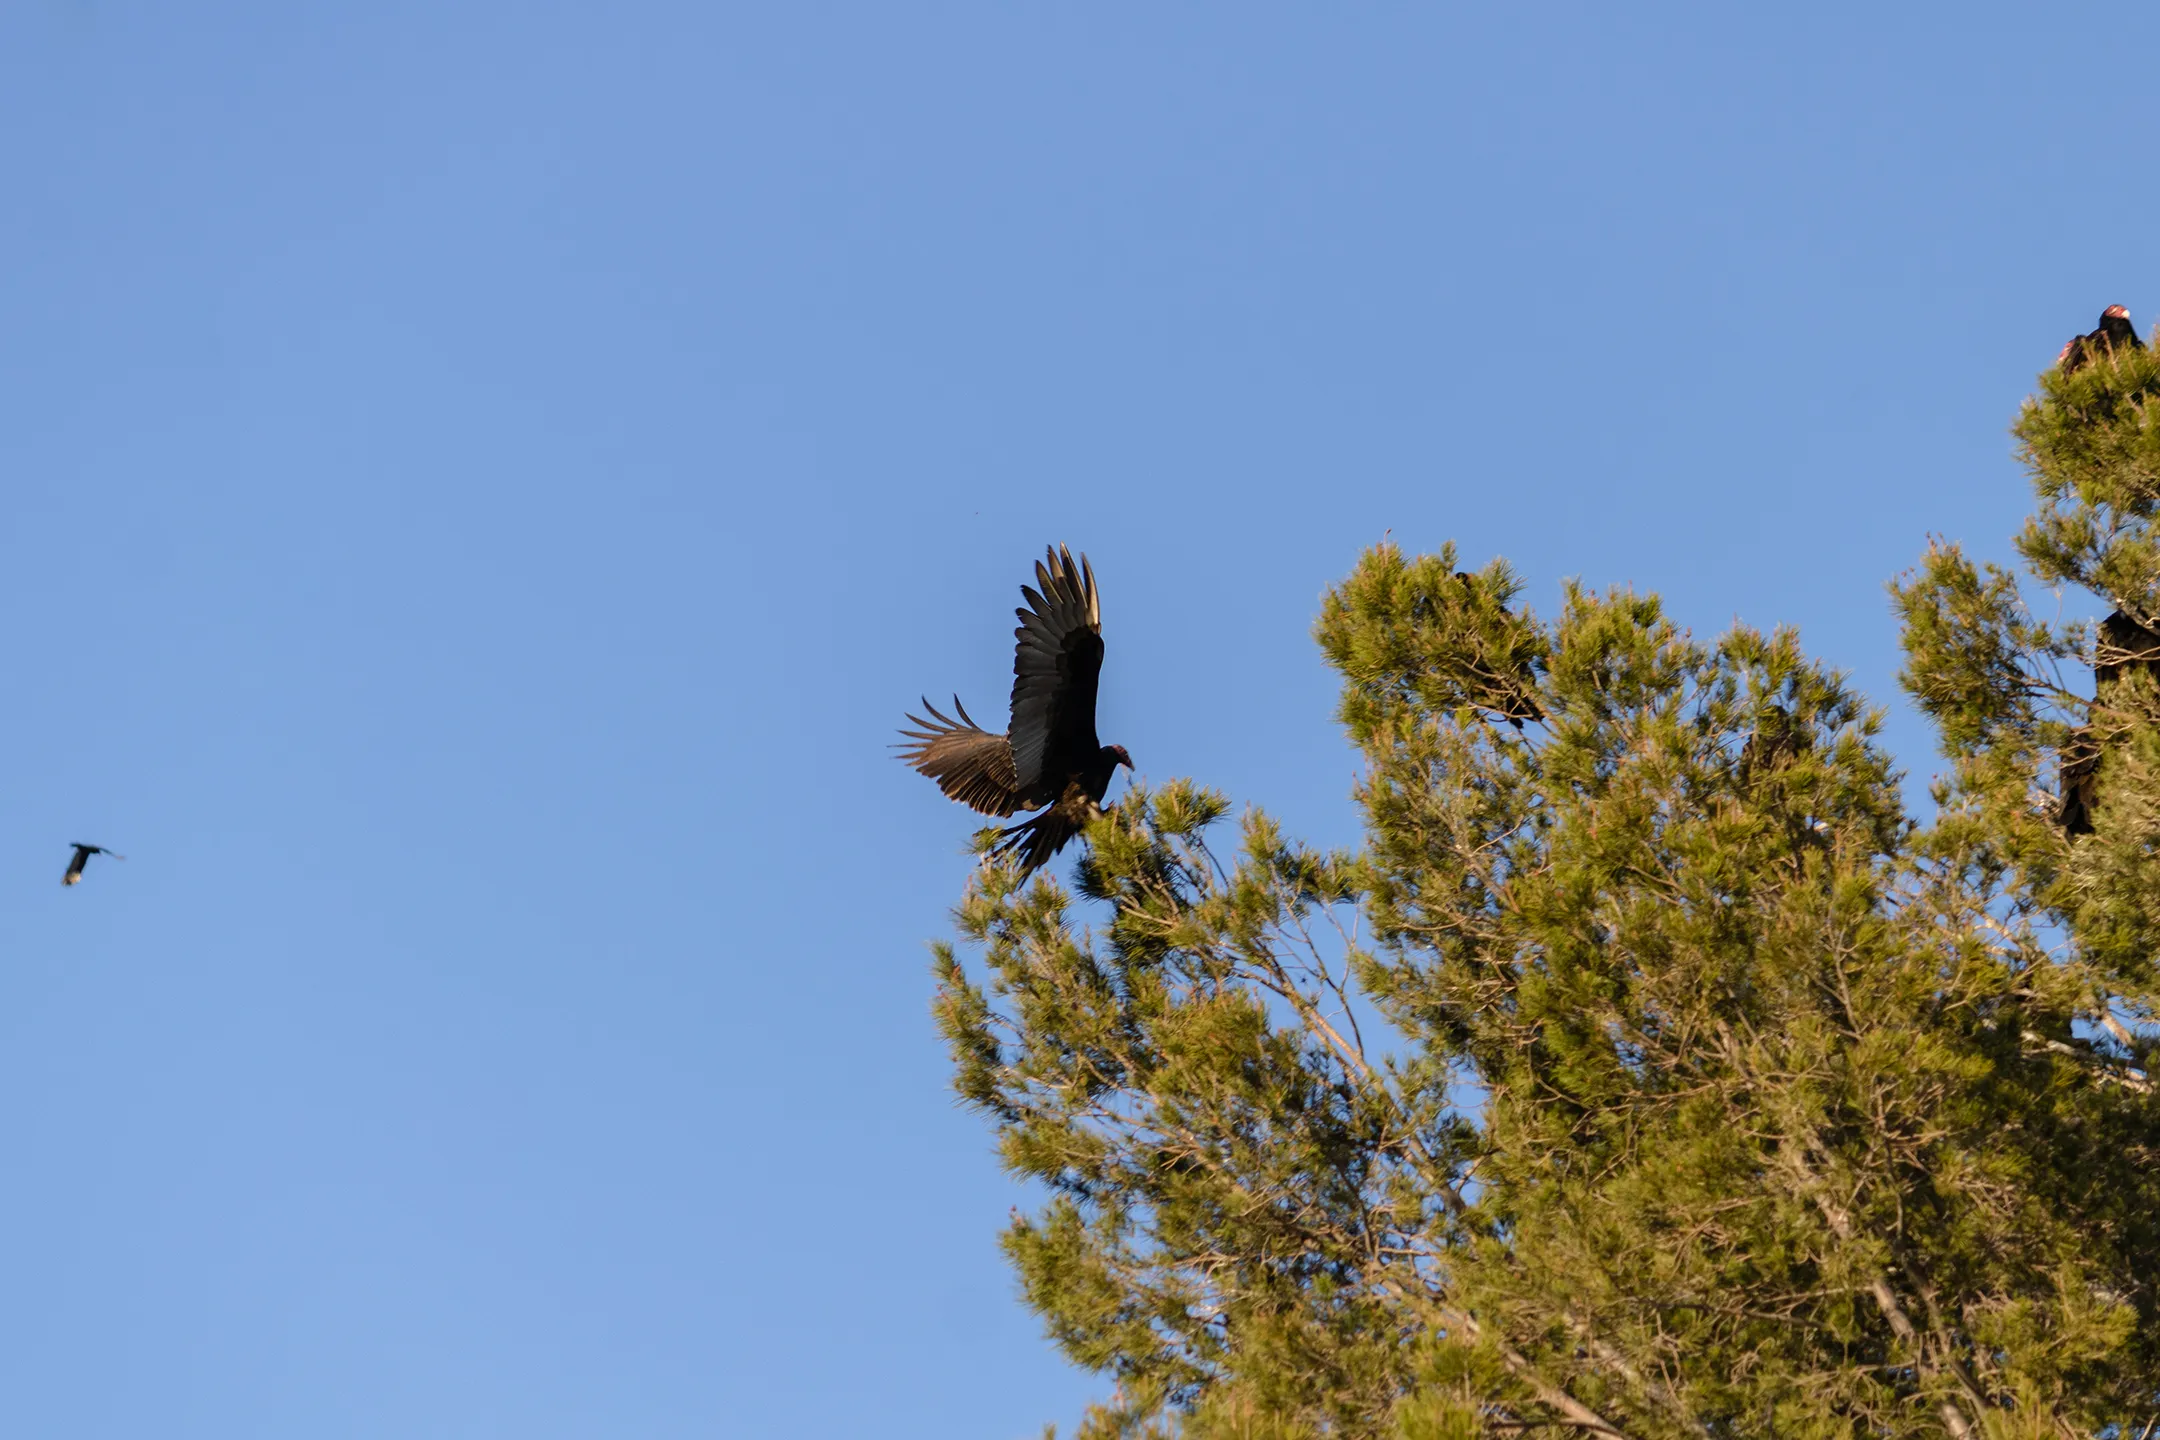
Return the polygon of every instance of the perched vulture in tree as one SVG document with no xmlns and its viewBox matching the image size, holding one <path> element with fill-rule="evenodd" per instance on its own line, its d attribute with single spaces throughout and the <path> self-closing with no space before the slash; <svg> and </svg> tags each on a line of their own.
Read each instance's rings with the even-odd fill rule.
<svg viewBox="0 0 2160 1440">
<path fill-rule="evenodd" d="M 2057 821 L 2068 838 L 2094 833 L 2092 811 L 2097 798 L 2096 788 L 2099 751 L 2088 724 L 2076 730 L 2058 758 L 2058 792 Z"/>
<path fill-rule="evenodd" d="M 1772 704 L 1744 744 L 1738 762 L 1739 778 L 1744 785 L 1794 761 L 1809 747 L 1809 736 L 1789 710 Z"/>
<path fill-rule="evenodd" d="M 2072 338 L 2059 353 L 2057 365 L 2067 373 L 2081 368 L 2099 355 L 2113 353 L 2117 348 L 2144 349 L 2124 305 L 2112 305 L 2103 312 L 2096 330 Z"/>
<path fill-rule="evenodd" d="M 2095 711 L 2105 708 L 2126 671 L 2137 669 L 2152 670 L 2160 660 L 2160 636 L 2119 610 L 2110 614 L 2099 626 L 2094 662 Z M 2058 822 L 2068 837 L 2093 833 L 2093 810 L 2096 803 L 2100 749 L 2094 724 L 2090 723 L 2076 730 L 2058 759 Z"/>
<path fill-rule="evenodd" d="M 900 731 L 910 743 L 898 748 L 904 761 L 935 781 L 946 795 L 992 817 L 1041 808 L 1043 812 L 1004 831 L 992 854 L 1019 857 L 1023 876 L 1043 865 L 1097 816 L 1116 767 L 1133 765 L 1123 746 L 1099 744 L 1095 727 L 1097 682 L 1104 652 L 1096 583 L 1084 554 L 1076 567 L 1070 551 L 1060 545 L 1035 566 L 1037 587 L 1021 587 L 1028 606 L 1019 608 L 1009 730 L 1001 736 L 979 728 L 954 696 L 955 719 L 922 701 L 929 718 L 907 715 L 917 729 Z"/>
<path fill-rule="evenodd" d="M 104 847 L 77 843 L 73 843 L 74 854 L 63 878 L 63 885 L 71 886 L 80 882 L 89 857 L 93 855 L 107 855 L 117 860 L 122 860 L 126 858 Z"/>
<path fill-rule="evenodd" d="M 1533 697 L 1527 682 L 1521 676 L 1492 674 L 1480 667 L 1479 679 L 1484 683 L 1484 694 L 1476 701 L 1480 707 L 1497 714 L 1518 731 L 1523 730 L 1525 720 L 1543 722 L 1545 716 Z M 1479 592 L 1479 579 L 1468 572 L 1456 571 L 1453 578 L 1475 594 Z M 1510 614 L 1504 606 L 1497 606 L 1503 617 Z"/>
<path fill-rule="evenodd" d="M 2099 626 L 2094 668 L 2096 698 L 2106 698 L 2126 671 L 2136 669 L 2152 670 L 2160 659 L 2160 636 L 2118 609 L 2104 619 Z"/>
</svg>

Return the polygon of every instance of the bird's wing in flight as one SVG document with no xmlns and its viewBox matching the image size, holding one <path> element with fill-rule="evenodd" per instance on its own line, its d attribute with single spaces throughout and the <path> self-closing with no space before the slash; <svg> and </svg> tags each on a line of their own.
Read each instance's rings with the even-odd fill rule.
<svg viewBox="0 0 2160 1440">
<path fill-rule="evenodd" d="M 1013 772 L 1021 796 L 1035 795 L 1037 804 L 1052 801 L 1063 778 L 1094 758 L 1098 745 L 1095 724 L 1097 683 L 1103 656 L 1098 597 L 1094 578 L 1084 556 L 1076 566 L 1070 551 L 1060 545 L 1035 567 L 1040 589 L 1022 586 L 1029 607 L 1015 612 L 1022 623 L 1016 628 L 1015 678 L 1012 693 L 1010 735 Z M 1051 782 L 1051 794 L 1041 791 L 1045 781 Z"/>
<path fill-rule="evenodd" d="M 1005 736 L 991 734 L 976 726 L 955 697 L 953 704 L 959 718 L 951 719 L 923 700 L 929 719 L 911 714 L 906 718 L 920 728 L 901 732 L 912 744 L 900 747 L 901 759 L 935 781 L 945 795 L 985 814 L 1004 818 L 1022 807 L 1015 779 L 1012 752 Z"/>
</svg>

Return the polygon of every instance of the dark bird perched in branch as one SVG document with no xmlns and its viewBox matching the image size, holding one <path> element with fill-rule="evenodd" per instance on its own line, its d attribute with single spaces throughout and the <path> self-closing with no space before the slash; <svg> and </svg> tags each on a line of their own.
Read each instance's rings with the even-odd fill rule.
<svg viewBox="0 0 2160 1440">
<path fill-rule="evenodd" d="M 2096 698 L 2106 698 L 2126 674 L 2134 670 L 2152 671 L 2160 660 L 2160 636 L 2121 610 L 2115 610 L 2100 623 L 2096 648 L 2094 670 Z"/>
<path fill-rule="evenodd" d="M 1772 705 L 1767 708 L 1744 744 L 1738 759 L 1738 773 L 1741 783 L 1748 784 L 1792 762 L 1808 748 L 1809 737 L 1792 713 L 1781 706 Z"/>
<path fill-rule="evenodd" d="M 89 857 L 93 855 L 107 855 L 119 861 L 127 858 L 104 847 L 71 842 L 75 851 L 63 878 L 63 885 L 71 886 L 80 882 Z"/>
<path fill-rule="evenodd" d="M 2160 636 L 2118 609 L 2100 623 L 2094 657 L 2094 712 L 2106 711 L 2125 675 L 2134 671 L 2152 672 L 2160 662 Z M 2093 812 L 2096 804 L 2101 754 L 2098 733 L 2106 724 L 2104 716 L 2096 713 L 2092 721 L 2075 731 L 2059 758 L 2057 820 L 2068 837 L 2094 833 Z"/>
<path fill-rule="evenodd" d="M 1480 707 L 1497 714 L 1519 732 L 1523 730 L 1525 721 L 1542 722 L 1546 717 L 1531 693 L 1528 681 L 1522 674 L 1496 672 L 1481 659 L 1476 667 L 1481 693 L 1477 702 Z M 1478 578 L 1468 572 L 1456 571 L 1453 578 L 1470 592 L 1474 605 L 1479 599 L 1488 598 Z M 1494 602 L 1494 607 L 1502 617 L 1513 618 L 1505 606 Z"/>
<path fill-rule="evenodd" d="M 929 719 L 910 714 L 900 758 L 937 783 L 947 796 L 997 818 L 1044 806 L 1043 812 L 1004 831 L 992 854 L 1019 857 L 1023 876 L 1043 865 L 1098 815 L 1115 767 L 1133 765 L 1123 746 L 1098 744 L 1095 726 L 1097 682 L 1104 651 L 1095 578 L 1084 554 L 1077 565 L 1062 545 L 1034 567 L 1038 588 L 1022 586 L 1028 606 L 1019 608 L 1009 731 L 1001 736 L 979 728 L 954 696 L 955 719 L 923 701 Z"/>
<path fill-rule="evenodd" d="M 2056 818 L 2066 837 L 2071 838 L 2094 833 L 2092 812 L 2096 799 L 2099 752 L 2089 724 L 2074 731 L 2058 760 L 2058 805 Z"/>
<path fill-rule="evenodd" d="M 2144 349 L 2143 343 L 2138 336 L 2125 306 L 2110 305 L 2101 315 L 2098 327 L 2093 331 L 2074 337 L 2067 342 L 2058 356 L 2057 365 L 2067 373 L 2079 369 L 2100 355 L 2111 355 L 2117 348 Z"/>
</svg>

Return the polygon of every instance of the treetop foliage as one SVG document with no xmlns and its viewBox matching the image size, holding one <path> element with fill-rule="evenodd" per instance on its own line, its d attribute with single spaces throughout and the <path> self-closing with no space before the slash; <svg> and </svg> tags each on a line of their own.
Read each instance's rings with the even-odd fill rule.
<svg viewBox="0 0 2160 1440">
<path fill-rule="evenodd" d="M 2017 545 L 2037 581 L 2091 589 L 2118 612 L 2099 628 L 2037 619 L 2013 576 L 1938 542 L 1894 588 L 1910 694 L 1937 726 L 1947 764 L 1932 817 L 1908 815 L 1877 711 L 1785 630 L 1694 638 L 1650 595 L 1569 586 L 1551 620 L 1518 605 L 1513 573 L 1377 545 L 1325 599 L 1315 637 L 1342 680 L 1341 721 L 1364 755 L 1362 847 L 1315 852 L 1251 809 L 1231 829 L 1227 799 L 1186 781 L 1130 793 L 1091 829 L 1074 891 L 990 863 L 971 879 L 953 943 L 936 947 L 937 1009 L 962 1096 L 991 1120 L 1004 1164 L 1048 1195 L 1004 1236 L 1025 1297 L 1065 1353 L 1115 1387 L 1081 1422 L 1082 1437 L 1455 1438 L 1539 1431 L 1604 1436 L 2135 1436 L 2160 1418 L 2160 1109 L 2150 1079 L 2160 951 L 2160 701 L 2143 658 L 2160 578 L 2160 359 L 2140 350 L 2044 382 L 2016 426 L 2041 504 Z M 2066 767 L 2090 824 L 2066 821 Z"/>
</svg>

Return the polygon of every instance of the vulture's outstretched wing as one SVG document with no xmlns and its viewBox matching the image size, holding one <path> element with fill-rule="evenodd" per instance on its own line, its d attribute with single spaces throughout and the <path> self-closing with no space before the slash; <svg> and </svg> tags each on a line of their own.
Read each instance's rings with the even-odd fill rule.
<svg viewBox="0 0 2160 1440">
<path fill-rule="evenodd" d="M 901 758 L 937 783 L 945 795 L 989 816 L 1006 817 L 1021 808 L 1019 787 L 1015 784 L 1013 754 L 1005 736 L 991 734 L 979 728 L 954 696 L 957 720 L 945 716 L 924 698 L 923 705 L 930 719 L 910 714 L 906 718 L 920 729 L 900 732 L 914 744 L 899 747 Z"/>
<path fill-rule="evenodd" d="M 1017 610 L 1015 669 L 1009 730 L 1012 772 L 1020 794 L 1028 804 L 1050 803 L 1063 779 L 1093 761 L 1099 747 L 1095 726 L 1097 685 L 1104 649 L 1100 634 L 1099 600 L 1093 574 L 1083 555 L 1077 567 L 1068 549 L 1060 545 L 1035 566 L 1039 589 L 1022 586 L 1029 607 Z"/>
</svg>

